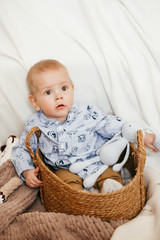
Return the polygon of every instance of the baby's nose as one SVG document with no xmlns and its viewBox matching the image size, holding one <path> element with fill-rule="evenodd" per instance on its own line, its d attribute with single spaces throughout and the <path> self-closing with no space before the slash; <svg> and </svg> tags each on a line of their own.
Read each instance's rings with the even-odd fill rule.
<svg viewBox="0 0 160 240">
<path fill-rule="evenodd" d="M 63 96 L 60 94 L 56 94 L 55 99 L 56 101 L 59 100 L 63 99 Z"/>
</svg>

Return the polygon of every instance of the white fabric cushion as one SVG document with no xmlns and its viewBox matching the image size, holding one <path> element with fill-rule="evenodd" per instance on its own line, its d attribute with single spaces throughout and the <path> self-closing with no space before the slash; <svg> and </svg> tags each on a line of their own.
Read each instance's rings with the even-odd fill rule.
<svg viewBox="0 0 160 240">
<path fill-rule="evenodd" d="M 33 113 L 33 109 L 28 102 L 28 94 L 25 80 L 28 69 L 36 62 L 45 58 L 51 58 L 56 59 L 65 64 L 75 85 L 75 100 L 82 102 L 88 102 L 96 105 L 100 107 L 107 113 L 114 113 L 124 118 L 129 121 L 138 121 L 145 127 L 153 127 L 158 131 L 160 128 L 160 96 L 159 92 L 160 86 L 160 63 L 159 44 L 160 36 L 159 25 L 160 17 L 159 12 L 160 2 L 155 0 L 153 5 L 153 0 L 130 1 L 120 0 L 71 0 L 67 1 L 63 0 L 34 0 L 36 1 L 29 0 L 25 1 L 17 0 L 1 0 L 0 17 L 0 97 L 0 117 L 1 121 L 0 130 L 1 134 L 0 145 L 4 144 L 7 137 L 11 134 L 20 135 L 23 128 L 23 121 Z"/>
</svg>

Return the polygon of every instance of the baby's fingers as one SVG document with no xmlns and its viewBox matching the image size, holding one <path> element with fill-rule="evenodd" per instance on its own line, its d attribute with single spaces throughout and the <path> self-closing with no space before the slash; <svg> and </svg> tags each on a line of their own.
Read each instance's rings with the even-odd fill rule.
<svg viewBox="0 0 160 240">
<path fill-rule="evenodd" d="M 154 151 L 157 152 L 158 151 L 156 147 L 154 145 L 150 144 L 147 146 Z"/>
<path fill-rule="evenodd" d="M 29 180 L 26 182 L 29 187 L 34 188 L 40 187 L 43 186 L 43 182 L 41 181 L 36 177 L 32 178 L 31 180 Z"/>
<path fill-rule="evenodd" d="M 36 168 L 34 171 L 36 177 L 39 173 L 39 169 L 40 171 L 39 167 L 36 167 Z"/>
<path fill-rule="evenodd" d="M 41 186 L 42 186 L 43 182 L 36 177 L 34 178 L 33 179 L 33 183 L 38 185 Z"/>
<path fill-rule="evenodd" d="M 32 188 L 37 188 L 43 186 L 43 183 L 41 183 L 31 182 L 28 186 Z"/>
</svg>

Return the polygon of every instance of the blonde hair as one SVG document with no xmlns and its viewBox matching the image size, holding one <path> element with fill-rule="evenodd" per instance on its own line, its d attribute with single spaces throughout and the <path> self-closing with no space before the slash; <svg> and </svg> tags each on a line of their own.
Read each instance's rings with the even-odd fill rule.
<svg viewBox="0 0 160 240">
<path fill-rule="evenodd" d="M 34 84 L 34 74 L 37 74 L 42 73 L 46 71 L 53 70 L 59 70 L 61 68 L 65 68 L 67 70 L 65 66 L 58 61 L 57 60 L 49 59 L 45 59 L 47 60 L 42 60 L 33 65 L 30 69 L 27 75 L 27 78 L 26 79 L 28 87 L 30 94 L 33 94 L 35 89 Z"/>
</svg>

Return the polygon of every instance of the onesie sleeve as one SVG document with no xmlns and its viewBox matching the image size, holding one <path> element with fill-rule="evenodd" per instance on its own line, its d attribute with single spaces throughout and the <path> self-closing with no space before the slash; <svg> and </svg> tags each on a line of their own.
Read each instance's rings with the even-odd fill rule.
<svg viewBox="0 0 160 240">
<path fill-rule="evenodd" d="M 21 136 L 19 141 L 17 145 L 13 148 L 11 156 L 11 160 L 15 167 L 17 173 L 22 180 L 25 181 L 25 179 L 22 174 L 23 171 L 31 169 L 34 169 L 35 167 L 33 162 L 31 156 L 27 150 L 26 146 L 25 145 L 25 141 L 27 133 L 27 131 L 24 131 Z M 33 134 L 30 140 L 30 145 L 32 149 L 33 152 L 35 153 L 37 146 L 37 139 L 35 134 Z"/>
<path fill-rule="evenodd" d="M 102 112 L 99 112 L 99 121 L 97 123 L 96 128 L 96 132 L 101 136 L 109 140 L 116 134 L 120 132 L 124 123 L 127 121 L 117 116 L 111 115 L 107 115 Z"/>
</svg>

